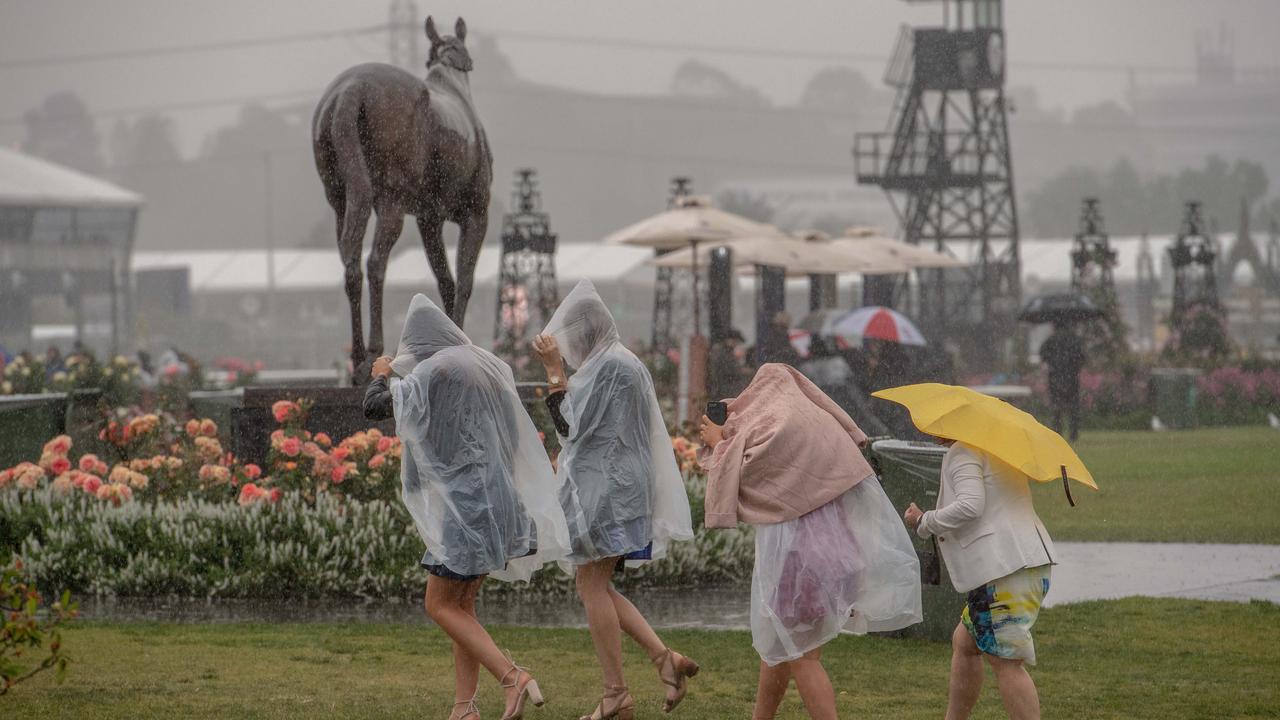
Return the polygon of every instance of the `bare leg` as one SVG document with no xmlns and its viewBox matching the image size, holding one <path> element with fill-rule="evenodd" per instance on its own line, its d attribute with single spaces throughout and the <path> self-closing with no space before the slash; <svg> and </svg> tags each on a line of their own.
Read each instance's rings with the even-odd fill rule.
<svg viewBox="0 0 1280 720">
<path fill-rule="evenodd" d="M 576 567 L 576 581 L 577 589 L 587 615 L 590 632 L 601 669 L 605 688 L 625 686 L 622 668 L 620 619 L 609 593 L 609 586 L 612 574 L 618 558 L 606 558 Z"/>
<path fill-rule="evenodd" d="M 953 656 L 952 655 L 946 720 L 967 720 L 980 695 L 983 682 L 982 656 L 970 634 L 962 624 L 957 624 L 952 637 Z"/>
<path fill-rule="evenodd" d="M 665 645 L 640 612 L 628 599 L 619 593 L 610 585 L 607 590 L 619 620 L 621 630 L 625 632 L 643 648 L 651 660 L 657 660 L 666 649 Z"/>
<path fill-rule="evenodd" d="M 1011 720 L 1038 720 L 1041 716 L 1037 690 L 1032 679 L 1026 670 L 1022 661 L 986 656 L 987 661 L 993 669 L 1006 712 Z"/>
<path fill-rule="evenodd" d="M 454 641 L 453 646 L 453 656 L 455 671 L 455 702 L 465 702 L 475 697 L 477 693 L 480 665 L 479 661 L 473 656 L 458 642 Z M 472 617 L 476 618 L 475 607 L 475 601 L 482 582 L 469 583 L 462 597 L 462 610 Z"/>
<path fill-rule="evenodd" d="M 371 250 L 367 263 L 370 306 L 369 335 L 369 355 L 375 358 L 382 355 L 384 347 L 383 308 L 383 289 L 386 271 L 390 253 L 399 238 L 403 226 L 404 212 L 402 208 L 388 204 L 384 204 L 378 208 L 375 233 Z"/>
<path fill-rule="evenodd" d="M 455 284 L 442 237 L 442 220 L 439 216 L 423 214 L 416 219 L 422 239 L 426 256 L 436 279 L 437 286 L 446 314 L 452 317 L 455 297 Z"/>
<path fill-rule="evenodd" d="M 473 284 L 473 276 L 487 229 L 487 211 L 478 211 L 471 217 L 461 223 L 457 253 L 456 291 L 453 311 L 449 315 L 462 328 Z"/>
<path fill-rule="evenodd" d="M 837 720 L 834 688 L 821 662 L 821 648 L 806 653 L 801 659 L 790 662 L 792 676 L 810 717 L 816 720 Z"/>
<path fill-rule="evenodd" d="M 425 597 L 425 606 L 428 615 L 469 655 L 501 682 L 505 678 L 512 681 L 512 664 L 501 652 L 485 629 L 468 609 L 467 597 L 473 597 L 483 579 L 466 582 L 431 576 L 428 581 Z M 506 699 L 508 709 L 514 703 L 519 687 L 506 688 Z M 529 675 L 521 671 L 515 682 L 522 683 Z"/>
<path fill-rule="evenodd" d="M 791 680 L 791 667 L 789 663 L 782 663 L 771 667 L 761 660 L 756 700 L 751 720 L 773 720 L 784 697 Z"/>
</svg>

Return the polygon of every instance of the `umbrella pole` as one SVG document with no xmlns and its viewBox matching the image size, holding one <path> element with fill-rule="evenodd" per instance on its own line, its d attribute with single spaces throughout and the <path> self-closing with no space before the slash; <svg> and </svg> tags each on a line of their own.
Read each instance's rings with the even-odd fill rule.
<svg viewBox="0 0 1280 720">
<path fill-rule="evenodd" d="M 1060 466 L 1064 490 L 1070 506 L 1074 507 L 1076 506 L 1071 493 L 1067 472 L 1065 465 Z"/>
<path fill-rule="evenodd" d="M 693 335 L 696 336 L 700 335 L 700 287 L 698 269 L 698 259 L 697 255 L 698 243 L 696 240 L 691 242 L 692 256 L 692 281 L 693 303 Z"/>
</svg>

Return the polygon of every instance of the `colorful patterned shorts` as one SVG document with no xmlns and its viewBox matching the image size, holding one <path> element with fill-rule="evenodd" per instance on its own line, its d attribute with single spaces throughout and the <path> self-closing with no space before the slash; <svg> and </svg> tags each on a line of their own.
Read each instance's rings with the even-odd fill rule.
<svg viewBox="0 0 1280 720">
<path fill-rule="evenodd" d="M 1050 564 L 1037 567 L 1023 569 L 975 589 L 968 594 L 961 621 L 975 641 L 979 650 L 983 653 L 1003 658 L 1021 660 L 1032 666 L 1036 661 L 1031 629 L 1036 621 L 1044 597 L 1050 586 Z"/>
</svg>

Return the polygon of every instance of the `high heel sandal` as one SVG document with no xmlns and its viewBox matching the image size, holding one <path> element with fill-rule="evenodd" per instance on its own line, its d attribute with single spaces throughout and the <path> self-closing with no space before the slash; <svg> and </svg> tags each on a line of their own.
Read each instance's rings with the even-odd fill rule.
<svg viewBox="0 0 1280 720">
<path fill-rule="evenodd" d="M 450 720 L 467 720 L 474 717 L 474 720 L 480 720 L 480 716 L 478 708 L 475 703 L 475 696 L 468 700 L 455 702 L 453 706 L 455 709 L 459 706 L 465 706 L 463 714 L 455 719 L 453 713 L 450 714 Z"/>
<path fill-rule="evenodd" d="M 606 686 L 607 691 L 603 696 L 601 701 L 591 714 L 583 716 L 578 720 L 634 720 L 634 700 L 630 695 L 626 686 Z"/>
<path fill-rule="evenodd" d="M 502 720 L 522 720 L 526 701 L 531 701 L 534 706 L 541 707 L 545 701 L 537 682 L 528 672 L 528 668 L 516 665 L 508 652 L 507 657 L 512 666 L 503 676 L 499 683 L 505 689 L 518 688 L 514 707 L 508 713 L 503 715 Z M 519 683 L 522 672 L 528 678 L 523 684 Z M 509 684 L 507 679 L 514 672 L 516 678 Z"/>
<path fill-rule="evenodd" d="M 661 681 L 670 688 L 667 693 L 663 708 L 664 713 L 671 713 L 684 698 L 687 692 L 687 679 L 693 677 L 699 672 L 700 668 L 696 662 L 667 648 L 660 656 L 653 661 L 658 670 Z"/>
</svg>

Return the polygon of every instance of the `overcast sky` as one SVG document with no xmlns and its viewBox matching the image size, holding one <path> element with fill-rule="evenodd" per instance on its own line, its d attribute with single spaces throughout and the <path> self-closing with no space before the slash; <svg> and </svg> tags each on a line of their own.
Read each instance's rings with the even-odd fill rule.
<svg viewBox="0 0 1280 720">
<path fill-rule="evenodd" d="M 0 0 L 0 144 L 21 139 L 20 115 L 52 91 L 74 90 L 104 119 L 104 138 L 114 117 L 140 109 L 156 108 L 176 118 L 184 150 L 193 153 L 205 132 L 231 121 L 247 97 L 311 97 L 342 69 L 360 61 L 387 59 L 385 34 L 352 35 L 226 50 L 65 63 L 31 62 L 42 59 L 360 28 L 387 22 L 388 0 Z M 897 0 L 785 0 L 648 0 L 642 3 L 601 0 L 417 0 L 420 14 L 432 13 L 448 27 L 463 13 L 473 33 L 493 34 L 521 74 L 533 80 L 599 92 L 661 93 L 679 62 L 694 56 L 718 65 L 780 103 L 794 102 L 808 77 L 819 67 L 839 62 L 796 53 L 847 55 L 850 63 L 878 83 L 900 23 L 931 24 L 941 20 L 940 4 L 910 4 Z M 1237 65 L 1254 68 L 1280 68 L 1280 0 L 1008 0 L 1006 10 L 1011 84 L 1035 86 L 1046 104 L 1067 109 L 1108 99 L 1122 100 L 1133 67 L 1141 83 L 1185 82 L 1194 63 L 1196 34 L 1224 27 L 1233 34 Z M 754 48 L 751 54 L 709 52 L 707 46 Z M 678 44 L 679 49 L 643 47 L 636 43 Z"/>
</svg>

